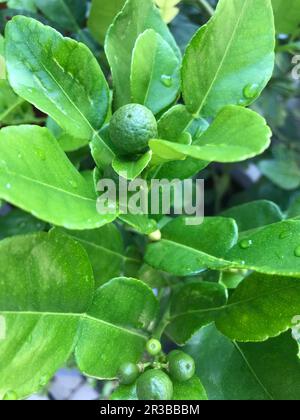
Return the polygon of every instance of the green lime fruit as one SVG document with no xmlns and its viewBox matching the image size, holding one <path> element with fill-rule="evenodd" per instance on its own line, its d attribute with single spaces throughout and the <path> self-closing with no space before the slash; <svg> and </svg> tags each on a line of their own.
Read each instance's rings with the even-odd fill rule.
<svg viewBox="0 0 300 420">
<path fill-rule="evenodd" d="M 137 365 L 133 363 L 126 363 L 122 365 L 121 366 L 118 373 L 118 377 L 120 381 L 121 384 L 126 385 L 130 385 L 134 383 L 138 377 L 140 373 L 139 369 Z"/>
<path fill-rule="evenodd" d="M 142 105 L 134 104 L 130 104 L 122 107 L 114 114 L 111 120 L 109 129 L 111 141 L 113 144 L 117 153 L 121 156 L 131 156 L 147 152 L 149 140 L 157 138 L 158 134 L 157 122 L 154 116 L 150 110 Z"/>
<path fill-rule="evenodd" d="M 187 381 L 192 378 L 195 374 L 195 363 L 193 358 L 187 354 L 183 352 L 178 350 L 174 350 L 168 355 L 169 369 L 170 376 L 175 380 L 179 382 L 183 382 Z"/>
<path fill-rule="evenodd" d="M 139 377 L 137 381 L 137 395 L 139 400 L 171 400 L 173 396 L 173 386 L 172 382 L 167 374 L 160 370 L 148 370 Z"/>
<path fill-rule="evenodd" d="M 147 343 L 146 345 L 146 349 L 149 355 L 153 356 L 157 356 L 161 352 L 162 348 L 161 344 L 158 340 L 154 339 L 150 339 Z"/>
</svg>

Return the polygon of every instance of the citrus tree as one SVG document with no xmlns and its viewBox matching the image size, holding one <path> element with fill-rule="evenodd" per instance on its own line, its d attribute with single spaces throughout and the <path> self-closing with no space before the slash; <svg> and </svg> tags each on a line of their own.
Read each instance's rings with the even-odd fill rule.
<svg viewBox="0 0 300 420">
<path fill-rule="evenodd" d="M 71 359 L 85 376 L 115 382 L 111 400 L 255 400 L 298 400 L 300 396 L 299 326 L 300 310 L 300 207 L 285 213 L 276 203 L 266 200 L 257 200 L 215 211 L 200 224 L 194 216 L 127 212 L 117 203 L 100 213 L 98 204 L 104 192 L 98 189 L 100 181 L 126 182 L 142 180 L 146 186 L 153 180 L 185 180 L 206 177 L 212 167 L 229 167 L 264 154 L 271 144 L 272 132 L 262 114 L 268 117 L 263 99 L 274 70 L 276 48 L 280 53 L 297 48 L 300 2 L 292 0 L 289 11 L 281 0 L 220 0 L 214 11 L 215 2 L 184 2 L 186 7 L 199 7 L 204 24 L 199 24 L 183 53 L 167 25 L 179 12 L 179 1 L 134 0 L 107 2 L 74 0 L 11 0 L 3 4 L 0 23 L 3 34 L 0 39 L 0 197 L 10 210 L 0 221 L 0 399 L 9 400 L 23 399 L 47 386 L 57 370 Z M 181 27 L 173 22 L 174 33 Z"/>
</svg>

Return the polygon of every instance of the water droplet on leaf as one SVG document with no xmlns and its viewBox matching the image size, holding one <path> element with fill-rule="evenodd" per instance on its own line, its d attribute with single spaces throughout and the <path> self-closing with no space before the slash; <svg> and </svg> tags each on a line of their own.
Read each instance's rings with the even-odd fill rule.
<svg viewBox="0 0 300 420">
<path fill-rule="evenodd" d="M 251 247 L 253 243 L 252 240 L 249 240 L 245 239 L 247 240 L 242 240 L 240 243 L 240 247 L 243 249 L 247 249 Z"/>
<path fill-rule="evenodd" d="M 45 152 L 41 149 L 36 149 L 35 152 L 36 154 L 39 158 L 40 159 L 43 161 L 47 160 L 46 159 L 46 155 Z"/>
<path fill-rule="evenodd" d="M 279 235 L 279 239 L 285 239 L 289 237 L 290 236 L 290 232 L 289 231 L 285 231 L 283 232 Z"/>
<path fill-rule="evenodd" d="M 295 250 L 294 252 L 296 257 L 300 257 L 300 246 L 298 246 Z"/>
<path fill-rule="evenodd" d="M 72 180 L 70 180 L 69 183 L 70 184 L 72 188 L 77 189 L 78 187 L 78 185 L 76 181 Z"/>
<path fill-rule="evenodd" d="M 166 75 L 162 75 L 161 77 L 161 81 L 164 86 L 167 87 L 171 87 L 173 84 L 173 80 L 171 76 Z"/>
<path fill-rule="evenodd" d="M 244 97 L 247 99 L 251 99 L 249 100 L 256 98 L 259 94 L 259 85 L 256 83 L 252 83 L 254 84 L 250 84 L 246 85 L 243 91 Z"/>
<path fill-rule="evenodd" d="M 5 188 L 9 190 L 10 188 L 11 190 L 11 184 L 7 183 L 5 186 Z"/>
</svg>

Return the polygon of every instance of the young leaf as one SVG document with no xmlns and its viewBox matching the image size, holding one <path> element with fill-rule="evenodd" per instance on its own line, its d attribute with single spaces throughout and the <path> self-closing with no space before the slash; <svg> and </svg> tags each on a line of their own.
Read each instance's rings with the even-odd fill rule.
<svg viewBox="0 0 300 420">
<path fill-rule="evenodd" d="M 260 154 L 268 148 L 270 144 L 271 132 L 264 119 L 256 113 L 250 110 L 234 106 L 227 106 L 221 110 L 212 124 L 191 146 L 169 142 L 162 140 L 151 140 L 149 144 L 155 158 L 156 154 L 162 158 L 173 160 L 180 160 L 187 156 L 205 161 L 227 163 L 241 161 L 248 159 Z"/>
<path fill-rule="evenodd" d="M 78 138 L 86 139 L 86 144 L 94 137 L 101 143 L 103 151 L 103 162 L 110 163 L 113 153 L 97 134 L 105 121 L 108 112 L 109 102 L 109 90 L 103 74 L 96 59 L 86 46 L 68 38 L 64 38 L 55 30 L 40 23 L 33 19 L 17 15 L 6 27 L 6 56 L 7 68 L 10 82 L 16 93 L 33 104 L 38 108 L 52 117 L 65 131 Z"/>
<path fill-rule="evenodd" d="M 108 1 L 98 0 L 92 0 L 92 4 L 88 20 L 88 27 L 95 38 L 101 45 L 104 45 L 105 36 L 109 27 L 112 23 L 116 15 L 120 12 L 124 5 L 126 0 L 112 0 Z"/>
<path fill-rule="evenodd" d="M 125 223 L 133 228 L 140 233 L 147 235 L 151 234 L 152 233 L 157 230 L 157 224 L 155 220 L 151 219 L 146 215 L 140 214 L 142 215 L 136 215 L 132 214 L 128 213 L 130 214 L 123 214 L 119 215 L 119 219 Z"/>
<path fill-rule="evenodd" d="M 284 216 L 282 212 L 278 206 L 274 203 L 270 201 L 264 200 L 260 200 L 247 203 L 227 210 L 222 213 L 222 217 L 228 217 L 235 220 L 238 226 L 240 232 L 244 232 L 262 227 L 279 222 L 283 220 Z"/>
<path fill-rule="evenodd" d="M 235 262 L 240 262 L 240 267 L 266 274 L 284 276 L 299 277 L 300 273 L 300 242 L 299 238 L 300 232 L 300 221 L 286 221 L 270 225 L 258 231 L 248 235 L 229 251 L 225 258 Z"/>
<path fill-rule="evenodd" d="M 75 352 L 79 368 L 87 375 L 99 378 L 111 379 L 115 378 L 121 365 L 128 362 L 137 363 L 143 353 L 147 339 L 147 332 L 151 327 L 157 314 L 158 304 L 152 290 L 143 283 L 133 279 L 118 278 L 113 280 L 100 288 L 96 293 L 92 304 L 88 311 L 86 318 L 81 320 L 79 339 Z"/>
<path fill-rule="evenodd" d="M 271 337 L 275 337 L 293 327 L 292 321 L 300 312 L 300 283 L 299 279 L 273 276 L 266 276 L 259 274 L 254 274 L 244 280 L 239 286 L 229 300 L 228 305 L 220 311 L 220 316 L 216 322 L 217 328 L 226 336 L 233 340 L 241 342 L 246 342 L 265 341 Z"/>
<path fill-rule="evenodd" d="M 116 173 L 125 178 L 126 173 L 126 179 L 131 180 L 135 180 L 146 168 L 150 162 L 152 158 L 152 152 L 150 151 L 143 155 L 137 160 L 126 160 L 119 158 L 115 157 L 112 163 L 112 166 Z"/>
<path fill-rule="evenodd" d="M 132 56 L 133 51 L 137 38 L 148 29 L 152 29 L 160 35 L 170 46 L 180 60 L 181 54 L 167 26 L 163 21 L 159 11 L 154 5 L 153 0 L 128 0 L 121 12 L 116 18 L 109 30 L 107 36 L 105 43 L 105 50 L 112 72 L 115 90 L 115 96 L 114 100 L 116 109 L 131 102 L 131 96 L 130 79 Z"/>
<path fill-rule="evenodd" d="M 74 346 L 80 314 L 84 313 L 90 304 L 94 288 L 94 284 L 91 267 L 85 252 L 80 245 L 68 238 L 52 233 L 47 234 L 43 233 L 31 236 L 17 237 L 0 242 L 0 268 L 1 276 L 0 299 L 0 314 L 5 323 L 5 338 L 0 341 L 0 400 L 9 392 L 14 392 L 19 400 L 24 398 L 44 387 L 56 372 L 68 359 Z"/>
<path fill-rule="evenodd" d="M 112 221 L 116 218 L 116 214 L 101 215 L 97 212 L 96 205 L 97 197 L 93 187 L 82 177 L 67 158 L 57 142 L 48 129 L 35 126 L 20 126 L 16 127 L 3 128 L 0 132 L 0 197 L 32 214 L 39 219 L 70 229 L 94 229 Z"/>
<path fill-rule="evenodd" d="M 183 82 L 183 94 L 186 105 L 190 113 L 203 116 L 215 116 L 224 106 L 241 104 L 249 105 L 257 98 L 271 77 L 273 72 L 274 60 L 275 34 L 271 0 L 220 0 L 215 14 L 206 27 L 200 29 L 193 39 L 188 47 L 184 58 L 182 74 Z"/>
<path fill-rule="evenodd" d="M 180 2 L 180 0 L 155 0 L 155 3 L 159 6 L 163 18 L 166 23 L 170 23 L 177 15 L 179 13 L 179 9 L 180 8 L 176 7 Z"/>
<path fill-rule="evenodd" d="M 224 259 L 225 254 L 234 246 L 237 241 L 238 234 L 237 227 L 234 221 L 230 219 L 216 218 L 206 218 L 202 225 L 191 225 L 193 218 L 179 217 L 166 225 L 162 230 L 162 240 L 156 243 L 149 245 L 146 251 L 145 260 L 147 263 L 157 269 L 181 276 L 196 274 L 208 268 L 213 270 L 224 269 L 233 265 Z"/>
<path fill-rule="evenodd" d="M 241 400 L 298 400 L 300 393 L 300 362 L 298 356 L 298 345 L 289 332 L 264 343 L 246 344 L 241 344 L 233 342 L 221 335 L 214 326 L 209 326 L 201 331 L 189 344 L 185 350 L 195 358 L 198 373 L 208 394 L 209 400 L 228 400 L 232 401 Z"/>
<path fill-rule="evenodd" d="M 131 70 L 131 92 L 132 102 L 141 104 L 146 106 L 156 115 L 176 100 L 180 87 L 180 60 L 168 43 L 157 33 L 153 29 L 148 29 L 138 37 L 133 52 Z M 146 57 L 145 51 L 149 51 Z"/>
<path fill-rule="evenodd" d="M 122 269 L 125 262 L 132 259 L 126 257 L 123 241 L 120 232 L 112 223 L 99 229 L 87 231 L 72 231 L 61 229 L 55 229 L 79 242 L 85 249 L 88 255 L 93 268 L 95 281 L 97 286 L 101 285 L 113 278 L 118 277 L 122 274 Z"/>
<path fill-rule="evenodd" d="M 272 0 L 273 10 L 274 10 L 275 22 L 276 31 L 279 33 L 290 34 L 294 33 L 297 29 L 299 25 L 300 19 L 300 4 L 298 0 L 290 0 L 287 8 L 287 4 L 285 0 Z"/>
<path fill-rule="evenodd" d="M 165 331 L 169 337 L 179 345 L 183 345 L 199 330 L 203 327 L 213 322 L 219 314 L 218 309 L 223 307 L 227 301 L 227 293 L 225 288 L 218 283 L 197 282 L 188 284 L 179 289 L 172 298 L 169 318 L 170 323 Z"/>
</svg>

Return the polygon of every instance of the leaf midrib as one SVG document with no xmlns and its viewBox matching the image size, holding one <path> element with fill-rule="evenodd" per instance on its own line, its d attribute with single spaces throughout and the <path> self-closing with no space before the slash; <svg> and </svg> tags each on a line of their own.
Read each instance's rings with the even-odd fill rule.
<svg viewBox="0 0 300 420">
<path fill-rule="evenodd" d="M 133 329 L 129 329 L 116 324 L 113 324 L 107 321 L 91 316 L 86 313 L 68 313 L 46 312 L 24 311 L 0 311 L 0 315 L 29 316 L 36 316 L 43 317 L 47 316 L 71 318 L 77 318 L 81 321 L 86 320 L 92 321 L 97 323 L 105 325 L 111 328 L 117 329 L 123 332 L 133 335 L 137 336 L 146 340 L 147 338 L 147 333 L 144 334 Z"/>
<path fill-rule="evenodd" d="M 213 78 L 211 83 L 208 88 L 206 93 L 196 113 L 197 116 L 199 116 L 204 106 L 206 101 L 209 96 L 218 77 L 226 60 L 231 48 L 237 32 L 239 28 L 242 18 L 244 15 L 246 8 L 247 3 L 248 5 L 248 0 L 245 0 L 239 18 L 238 18 L 232 34 L 224 53 L 224 55 L 221 60 L 214 77 Z M 205 39 L 207 35 L 208 30 L 204 35 L 204 39 Z"/>
</svg>

